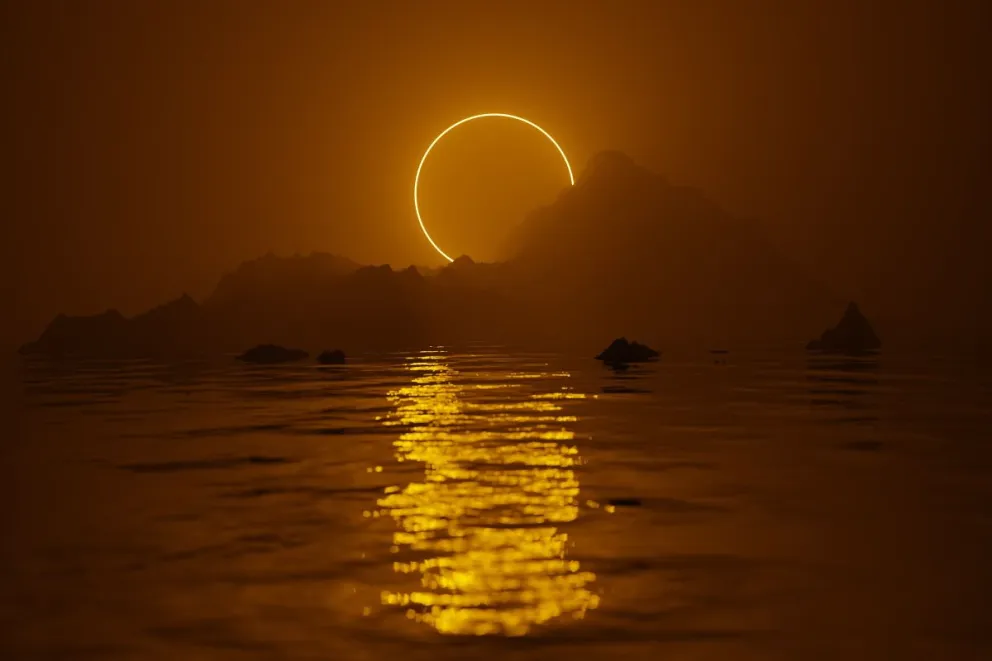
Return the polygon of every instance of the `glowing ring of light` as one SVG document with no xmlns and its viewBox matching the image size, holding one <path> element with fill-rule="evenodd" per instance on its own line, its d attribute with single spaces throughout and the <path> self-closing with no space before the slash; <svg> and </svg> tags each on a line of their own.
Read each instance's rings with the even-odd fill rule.
<svg viewBox="0 0 992 661">
<path fill-rule="evenodd" d="M 484 113 L 467 117 L 456 122 L 436 136 L 422 156 L 416 172 L 413 191 L 415 212 L 420 226 L 425 236 L 437 252 L 450 262 L 455 261 L 437 245 L 428 232 L 420 212 L 418 190 L 421 171 L 428 156 L 439 141 L 448 133 L 457 127 L 473 120 L 484 118 L 495 117 L 512 119 L 523 123 L 537 130 L 550 140 L 561 156 L 567 169 L 571 186 L 575 183 L 573 172 L 570 164 L 562 148 L 554 138 L 543 128 L 531 121 L 519 116 L 505 113 Z"/>
</svg>

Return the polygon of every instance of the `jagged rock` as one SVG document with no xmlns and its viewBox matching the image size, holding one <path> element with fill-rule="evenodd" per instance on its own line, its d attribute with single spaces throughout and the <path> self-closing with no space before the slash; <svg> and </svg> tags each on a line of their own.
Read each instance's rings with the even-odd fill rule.
<svg viewBox="0 0 992 661">
<path fill-rule="evenodd" d="M 811 340 L 807 345 L 807 350 L 831 353 L 847 353 L 856 354 L 877 351 L 881 346 L 881 341 L 875 333 L 867 319 L 863 316 L 856 303 L 850 302 L 841 321 L 834 328 L 824 331 L 819 339 Z"/>
<path fill-rule="evenodd" d="M 627 338 L 622 337 L 613 341 L 608 348 L 595 357 L 596 359 L 609 363 L 622 363 L 645 362 L 657 359 L 659 353 L 651 348 L 637 342 L 628 342 Z"/>
<path fill-rule="evenodd" d="M 245 362 L 257 364 L 275 364 L 298 361 L 308 357 L 308 352 L 298 349 L 286 348 L 278 345 L 270 344 L 263 344 L 252 348 L 238 356 L 238 360 Z"/>
<path fill-rule="evenodd" d="M 339 349 L 327 350 L 318 355 L 317 360 L 318 363 L 324 365 L 333 365 L 344 364 L 346 361 L 345 353 Z"/>
</svg>

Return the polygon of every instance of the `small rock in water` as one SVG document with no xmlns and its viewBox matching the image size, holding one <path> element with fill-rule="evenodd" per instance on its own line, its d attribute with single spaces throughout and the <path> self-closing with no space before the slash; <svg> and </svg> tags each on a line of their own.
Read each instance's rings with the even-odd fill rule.
<svg viewBox="0 0 992 661">
<path fill-rule="evenodd" d="M 640 506 L 642 505 L 642 501 L 638 499 L 634 498 L 615 498 L 607 501 L 607 505 L 612 505 L 618 507 L 629 507 Z"/>
<path fill-rule="evenodd" d="M 657 359 L 659 355 L 658 352 L 645 345 L 635 342 L 629 342 L 626 338 L 622 337 L 613 341 L 606 349 L 596 356 L 596 359 L 609 363 L 624 363 L 645 362 Z"/>
<path fill-rule="evenodd" d="M 842 319 L 834 328 L 824 331 L 819 339 L 811 340 L 807 345 L 807 350 L 829 353 L 837 353 L 858 354 L 877 351 L 881 346 L 881 342 L 868 321 L 860 311 L 856 303 L 850 302 Z"/>
<path fill-rule="evenodd" d="M 870 452 L 882 450 L 883 445 L 881 441 L 865 440 L 858 441 L 852 441 L 842 444 L 840 448 L 853 451 Z"/>
<path fill-rule="evenodd" d="M 339 349 L 327 350 L 318 355 L 317 360 L 318 363 L 324 365 L 331 365 L 344 364 L 346 361 L 345 353 Z"/>
<path fill-rule="evenodd" d="M 262 344 L 246 351 L 237 358 L 241 361 L 256 364 L 276 364 L 296 361 L 301 360 L 307 357 L 307 352 L 302 350 L 283 347 L 278 345 L 270 344 Z"/>
</svg>

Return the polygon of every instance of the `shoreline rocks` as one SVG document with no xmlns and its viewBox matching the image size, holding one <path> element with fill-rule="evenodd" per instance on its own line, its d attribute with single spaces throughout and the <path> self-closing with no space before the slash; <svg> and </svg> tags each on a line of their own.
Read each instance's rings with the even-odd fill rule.
<svg viewBox="0 0 992 661">
<path fill-rule="evenodd" d="M 243 362 L 254 364 L 278 364 L 290 362 L 295 362 L 307 358 L 308 352 L 298 349 L 288 348 L 273 344 L 263 344 L 252 348 L 239 355 L 237 359 Z"/>
<path fill-rule="evenodd" d="M 346 360 L 345 353 L 339 349 L 327 350 L 317 356 L 317 362 L 322 365 L 338 365 L 345 364 Z"/>
</svg>

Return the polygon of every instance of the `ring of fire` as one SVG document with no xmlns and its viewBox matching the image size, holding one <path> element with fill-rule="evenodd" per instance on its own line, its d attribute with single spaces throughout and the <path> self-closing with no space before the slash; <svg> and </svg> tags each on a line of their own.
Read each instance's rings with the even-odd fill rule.
<svg viewBox="0 0 992 661">
<path fill-rule="evenodd" d="M 438 253 L 450 262 L 455 261 L 440 248 L 430 235 L 422 218 L 419 206 L 419 181 L 422 169 L 427 158 L 435 146 L 444 136 L 457 127 L 474 120 L 484 118 L 506 118 L 521 122 L 537 130 L 551 142 L 560 154 L 566 166 L 571 186 L 575 183 L 573 172 L 565 152 L 555 139 L 544 129 L 535 123 L 522 117 L 505 113 L 483 113 L 461 119 L 448 127 L 435 137 L 422 156 L 416 172 L 413 191 L 415 212 L 423 234 Z"/>
</svg>

